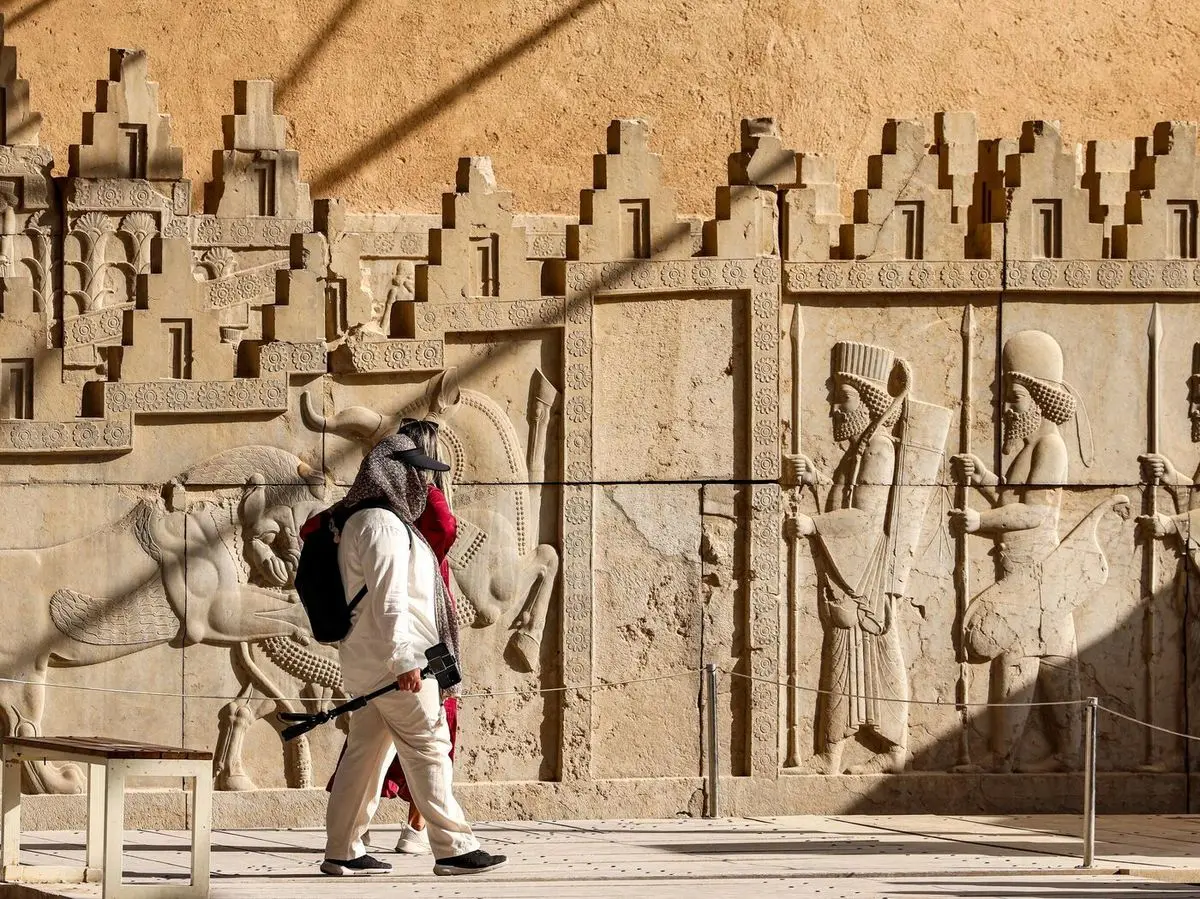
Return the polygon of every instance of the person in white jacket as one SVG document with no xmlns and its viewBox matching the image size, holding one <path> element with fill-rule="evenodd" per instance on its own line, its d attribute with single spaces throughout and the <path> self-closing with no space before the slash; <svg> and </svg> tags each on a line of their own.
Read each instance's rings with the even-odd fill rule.
<svg viewBox="0 0 1200 899">
<path fill-rule="evenodd" d="M 338 647 L 345 689 L 353 695 L 364 695 L 394 680 L 400 688 L 374 700 L 352 715 L 345 754 L 337 769 L 327 809 L 327 844 L 321 872 L 331 875 L 383 874 L 392 867 L 366 853 L 363 837 L 379 803 L 380 789 L 395 746 L 415 803 L 427 822 L 436 875 L 480 873 L 501 866 L 507 858 L 482 851 L 452 792 L 453 765 L 449 755 L 450 737 L 436 679 L 420 677 L 427 649 L 442 641 L 450 626 L 439 591 L 444 590 L 433 552 L 413 526 L 426 503 L 426 472 L 449 468 L 420 452 L 409 437 L 399 434 L 384 439 L 367 455 L 344 502 L 351 508 L 369 502 L 386 502 L 387 508 L 365 508 L 350 515 L 341 531 L 338 556 L 342 582 L 349 599 L 366 586 L 366 594 L 353 610 L 351 630 Z"/>
</svg>

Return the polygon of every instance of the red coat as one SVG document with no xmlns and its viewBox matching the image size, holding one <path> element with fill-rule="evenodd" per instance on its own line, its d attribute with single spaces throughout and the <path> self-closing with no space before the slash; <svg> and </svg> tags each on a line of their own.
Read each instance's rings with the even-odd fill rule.
<svg viewBox="0 0 1200 899">
<path fill-rule="evenodd" d="M 435 555 L 448 593 L 450 592 L 450 575 L 447 555 L 456 538 L 457 530 L 457 523 L 444 494 L 435 485 L 430 485 L 428 489 L 426 509 L 415 523 L 416 528 L 424 537 Z M 450 593 L 452 604 L 455 598 Z"/>
</svg>

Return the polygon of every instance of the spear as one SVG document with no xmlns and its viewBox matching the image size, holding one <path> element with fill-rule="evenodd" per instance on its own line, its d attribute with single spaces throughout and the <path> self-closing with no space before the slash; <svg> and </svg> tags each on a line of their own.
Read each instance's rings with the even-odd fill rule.
<svg viewBox="0 0 1200 899">
<path fill-rule="evenodd" d="M 798 695 L 796 689 L 796 672 L 798 661 L 799 600 L 798 596 L 800 583 L 798 537 L 793 537 L 788 543 L 789 592 L 788 621 L 788 678 L 786 767 L 796 767 L 799 763 L 798 726 Z M 792 387 L 791 391 L 792 421 L 790 448 L 793 455 L 799 455 L 801 444 L 801 346 L 803 338 L 803 321 L 800 305 L 796 304 L 791 322 L 790 333 Z M 795 487 L 797 510 L 801 488 L 798 483 Z"/>
<path fill-rule="evenodd" d="M 965 645 L 965 618 L 970 596 L 970 582 L 968 536 L 965 530 L 956 541 L 955 576 L 955 596 L 956 602 L 954 632 L 954 641 L 959 670 L 955 689 L 956 705 L 960 720 L 960 725 L 957 769 L 971 769 L 968 725 L 969 668 Z M 960 330 L 963 346 L 959 449 L 960 454 L 970 454 L 972 450 L 973 410 L 972 390 L 976 325 L 973 307 L 969 302 L 964 309 Z M 956 507 L 963 510 L 968 507 L 968 479 L 963 479 L 956 487 Z"/>
<path fill-rule="evenodd" d="M 1143 547 L 1143 593 L 1144 611 L 1142 648 L 1145 665 L 1145 721 L 1155 723 L 1155 704 L 1153 669 L 1158 640 L 1158 626 L 1156 600 L 1159 583 L 1158 558 L 1154 537 L 1147 535 Z M 1151 455 L 1159 452 L 1159 354 L 1163 333 L 1158 303 L 1154 303 L 1146 333 L 1149 344 L 1149 398 L 1147 414 L 1147 450 Z M 1143 498 L 1144 515 L 1151 516 L 1157 515 L 1157 479 L 1152 478 L 1146 487 Z M 1155 731 L 1146 728 L 1145 762 L 1143 768 L 1152 769 L 1157 768 Z"/>
</svg>

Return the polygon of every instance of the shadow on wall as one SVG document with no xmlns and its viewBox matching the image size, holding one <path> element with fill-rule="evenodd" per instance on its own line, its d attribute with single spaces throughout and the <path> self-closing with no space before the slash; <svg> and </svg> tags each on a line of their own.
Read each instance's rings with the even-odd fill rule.
<svg viewBox="0 0 1200 899">
<path fill-rule="evenodd" d="M 463 75 L 453 84 L 439 91 L 420 105 L 381 130 L 366 143 L 344 155 L 311 180 L 313 195 L 321 195 L 337 188 L 357 171 L 402 142 L 412 133 L 443 114 L 447 109 L 482 85 L 494 79 L 526 53 L 570 25 L 591 8 L 599 4 L 600 0 L 576 0 L 543 25 L 529 32 L 523 37 Z M 277 92 L 281 96 L 311 63 L 312 53 L 300 60 L 295 72 L 283 79 Z M 348 0 L 343 9 L 349 8 L 362 0 Z"/>
<path fill-rule="evenodd" d="M 0 11 L 5 17 L 5 25 L 9 28 L 15 27 L 28 18 L 40 12 L 58 0 L 34 0 L 11 14 L 7 10 L 19 4 L 12 2 L 0 2 Z"/>
</svg>

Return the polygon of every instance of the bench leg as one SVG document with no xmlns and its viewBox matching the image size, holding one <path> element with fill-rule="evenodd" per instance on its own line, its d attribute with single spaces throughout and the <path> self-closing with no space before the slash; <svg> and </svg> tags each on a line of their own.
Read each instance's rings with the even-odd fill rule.
<svg viewBox="0 0 1200 899">
<path fill-rule="evenodd" d="M 6 745 L 3 750 L 3 772 L 0 781 L 0 810 L 2 814 L 1 833 L 0 866 L 5 871 L 19 865 L 21 826 L 21 775 L 22 763 L 11 758 L 11 751 Z"/>
<path fill-rule="evenodd" d="M 119 761 L 108 762 L 105 780 L 104 819 L 103 828 L 103 855 L 102 896 L 106 899 L 113 899 L 121 894 L 124 810 L 125 766 Z"/>
<path fill-rule="evenodd" d="M 209 894 L 213 788 L 211 764 L 204 761 L 198 768 L 193 779 L 193 789 L 191 803 L 191 873 L 192 895 L 201 899 Z"/>
<path fill-rule="evenodd" d="M 104 819 L 106 795 L 106 781 L 105 764 L 88 764 L 88 802 L 86 844 L 86 866 L 89 872 L 102 870 L 104 863 Z"/>
</svg>

